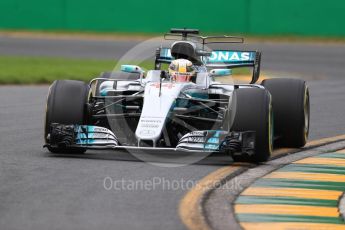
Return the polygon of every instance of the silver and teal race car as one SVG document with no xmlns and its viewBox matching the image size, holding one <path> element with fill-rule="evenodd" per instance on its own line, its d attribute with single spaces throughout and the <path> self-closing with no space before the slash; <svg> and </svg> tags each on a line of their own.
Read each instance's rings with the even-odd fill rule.
<svg viewBox="0 0 345 230">
<path fill-rule="evenodd" d="M 57 80 L 51 86 L 48 93 L 44 135 L 46 147 L 53 153 L 83 153 L 89 149 L 119 149 L 151 151 L 166 151 L 227 153 L 236 160 L 248 160 L 254 162 L 268 161 L 274 147 L 278 146 L 298 148 L 306 144 L 309 131 L 309 92 L 305 81 L 297 79 L 266 79 L 260 84 L 256 84 L 260 74 L 261 53 L 256 51 L 221 49 L 210 49 L 205 46 L 212 44 L 225 44 L 244 43 L 242 38 L 227 36 L 200 36 L 198 30 L 188 29 L 172 29 L 170 33 L 164 35 L 167 40 L 174 39 L 169 47 L 157 48 L 153 70 L 144 72 L 141 67 L 132 65 L 122 65 L 120 72 L 107 72 L 94 79 L 88 84 L 80 81 L 66 80 Z M 171 63 L 175 59 L 189 59 L 197 69 L 197 75 L 189 82 L 174 82 L 166 71 L 162 70 L 162 65 Z M 252 78 L 250 84 L 225 84 L 214 80 L 231 75 L 232 69 L 249 66 L 252 70 Z"/>
</svg>

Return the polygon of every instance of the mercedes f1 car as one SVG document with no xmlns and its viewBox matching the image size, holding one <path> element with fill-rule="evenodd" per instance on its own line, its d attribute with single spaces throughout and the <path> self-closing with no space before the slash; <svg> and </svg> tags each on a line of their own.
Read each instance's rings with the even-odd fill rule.
<svg viewBox="0 0 345 230">
<path fill-rule="evenodd" d="M 51 86 L 48 93 L 44 135 L 46 147 L 53 153 L 83 153 L 88 149 L 130 149 L 151 151 L 158 150 L 193 152 L 221 152 L 230 154 L 235 160 L 244 158 L 254 162 L 268 161 L 274 146 L 299 148 L 306 144 L 309 131 L 309 92 L 305 81 L 297 79 L 267 79 L 257 85 L 260 73 L 261 52 L 255 51 L 216 49 L 211 50 L 205 45 L 217 43 L 228 44 L 243 43 L 243 38 L 226 36 L 200 36 L 198 30 L 188 29 L 171 29 L 170 33 L 165 34 L 165 39 L 175 39 L 170 47 L 160 47 L 156 49 L 154 69 L 144 72 L 139 66 L 129 65 L 121 65 L 121 71 L 103 73 L 88 84 L 80 81 L 66 80 L 57 80 Z M 196 68 L 196 75 L 190 82 L 174 82 L 167 72 L 161 69 L 163 64 L 182 58 L 191 61 Z M 219 77 L 230 75 L 232 70 L 241 67 L 252 67 L 252 78 L 250 84 L 225 84 L 215 81 Z"/>
</svg>

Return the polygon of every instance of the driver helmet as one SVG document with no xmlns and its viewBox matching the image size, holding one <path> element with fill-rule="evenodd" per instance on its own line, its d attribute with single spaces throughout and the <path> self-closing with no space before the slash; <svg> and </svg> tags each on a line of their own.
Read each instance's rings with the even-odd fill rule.
<svg viewBox="0 0 345 230">
<path fill-rule="evenodd" d="M 196 76 L 196 72 L 195 68 L 192 63 L 192 62 L 186 59 L 176 59 L 178 60 L 173 60 L 169 66 L 169 74 L 171 77 L 173 81 L 180 82 L 187 82 L 191 81 L 192 77 Z"/>
</svg>

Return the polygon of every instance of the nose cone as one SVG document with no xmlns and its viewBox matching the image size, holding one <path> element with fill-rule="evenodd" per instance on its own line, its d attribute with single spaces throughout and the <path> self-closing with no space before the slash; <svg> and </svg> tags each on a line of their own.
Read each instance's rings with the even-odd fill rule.
<svg viewBox="0 0 345 230">
<path fill-rule="evenodd" d="M 142 111 L 141 115 L 136 131 L 136 137 L 138 141 L 143 140 L 151 140 L 155 143 L 161 136 L 165 123 L 170 111 L 172 106 L 179 95 L 182 87 L 184 87 L 179 84 L 171 83 L 172 82 L 161 83 L 162 85 L 158 82 L 154 83 L 150 83 L 145 87 L 144 102 Z"/>
</svg>

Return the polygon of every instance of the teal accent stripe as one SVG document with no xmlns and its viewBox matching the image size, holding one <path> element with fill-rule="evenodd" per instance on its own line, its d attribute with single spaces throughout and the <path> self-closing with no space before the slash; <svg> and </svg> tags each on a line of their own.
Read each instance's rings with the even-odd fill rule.
<svg viewBox="0 0 345 230">
<path fill-rule="evenodd" d="M 270 204 L 289 205 L 310 206 L 334 207 L 338 207 L 338 202 L 337 200 L 333 200 L 311 199 L 307 199 L 288 197 L 270 197 L 248 196 L 240 196 L 235 202 L 235 204 Z"/>
<path fill-rule="evenodd" d="M 319 158 L 336 158 L 345 159 L 345 154 L 339 153 L 325 153 L 327 154 L 322 154 L 315 157 Z"/>
<path fill-rule="evenodd" d="M 284 167 L 276 171 L 293 172 L 301 172 L 318 173 L 335 174 L 339 174 L 344 175 L 345 173 L 345 167 L 335 166 L 314 165 L 307 164 L 293 164 L 285 166 Z"/>
<path fill-rule="evenodd" d="M 281 179 L 259 179 L 251 186 L 256 187 L 273 187 L 290 188 L 294 188 L 315 189 L 326 190 L 341 191 L 345 191 L 345 182 L 335 182 L 313 181 L 299 180 Z"/>
<path fill-rule="evenodd" d="M 345 182 L 338 182 L 320 181 L 296 179 L 279 179 L 261 178 L 254 182 L 250 187 L 264 187 L 287 188 L 314 189 L 334 191 L 345 191 Z M 342 217 L 305 216 L 301 215 L 289 215 L 269 214 L 257 214 L 254 209 L 251 213 L 236 214 L 237 218 L 240 222 L 297 222 L 314 223 L 337 224 L 344 224 Z M 239 196 L 235 202 L 235 204 L 249 204 L 285 205 L 331 207 L 338 207 L 338 200 L 308 199 L 289 197 L 271 197 L 249 196 Z M 317 179 L 317 174 L 324 174 L 345 175 L 345 167 L 329 165 L 297 164 L 292 163 L 274 172 L 292 172 L 315 173 L 315 179 Z M 345 159 L 345 154 L 337 153 L 326 153 L 314 157 L 316 158 L 335 159 Z"/>
<path fill-rule="evenodd" d="M 343 224 L 342 220 L 340 218 L 332 217 L 311 216 L 307 216 L 287 215 L 275 215 L 255 214 L 237 214 L 237 219 L 241 222 L 297 222 L 316 223 L 320 223 L 339 224 Z"/>
</svg>

